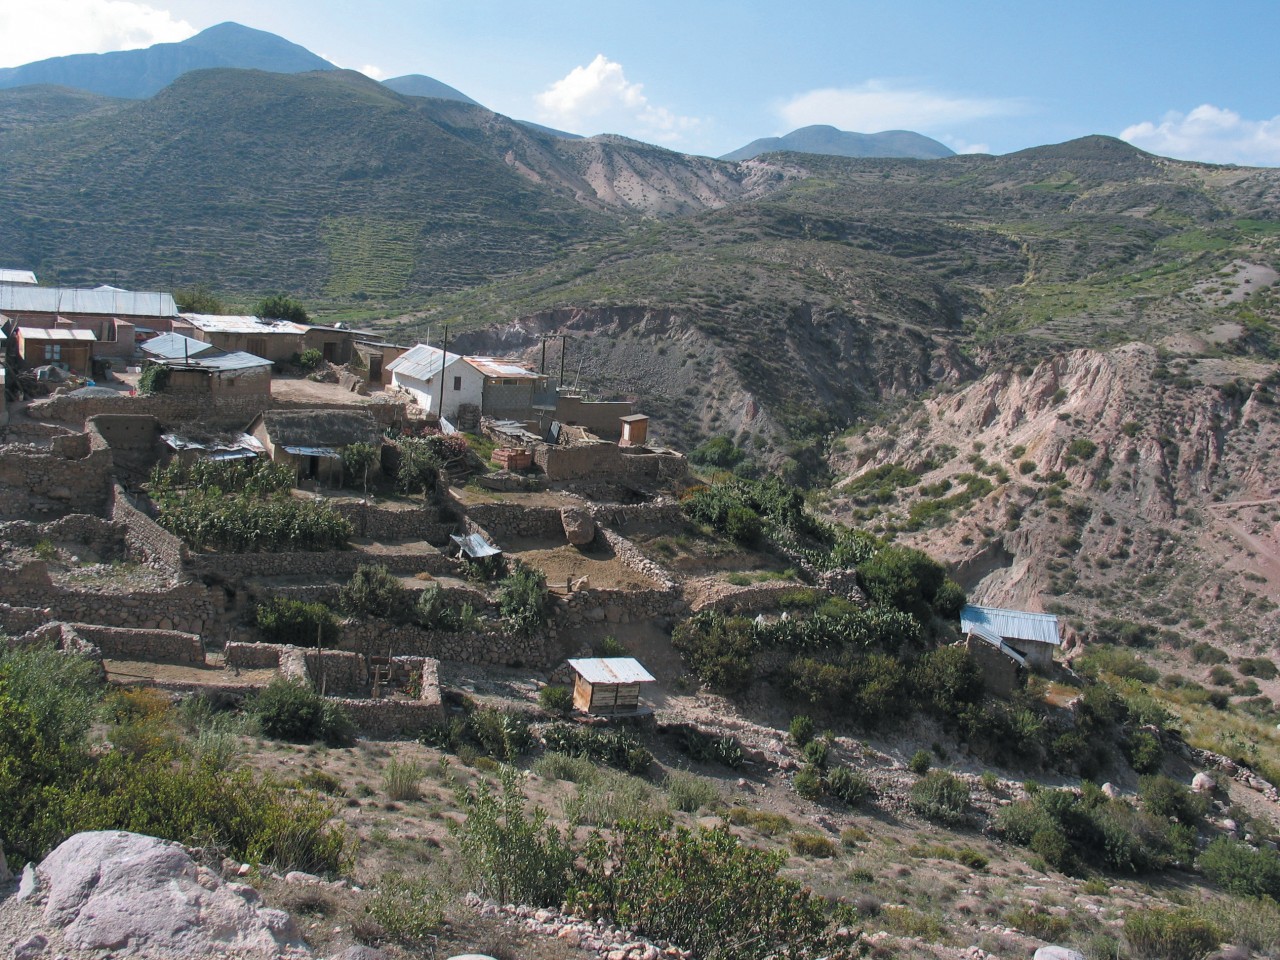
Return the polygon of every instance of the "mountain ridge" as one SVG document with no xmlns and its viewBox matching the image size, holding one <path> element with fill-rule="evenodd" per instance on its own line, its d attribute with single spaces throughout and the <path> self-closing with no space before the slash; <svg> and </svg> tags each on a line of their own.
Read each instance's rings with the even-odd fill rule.
<svg viewBox="0 0 1280 960">
<path fill-rule="evenodd" d="M 809 125 L 779 137 L 760 138 L 719 158 L 726 161 L 739 161 L 753 158 L 766 153 L 787 152 L 860 158 L 875 157 L 937 159 L 956 155 L 954 151 L 937 141 L 913 131 L 893 130 L 872 134 L 843 131 L 829 125 Z"/>
</svg>

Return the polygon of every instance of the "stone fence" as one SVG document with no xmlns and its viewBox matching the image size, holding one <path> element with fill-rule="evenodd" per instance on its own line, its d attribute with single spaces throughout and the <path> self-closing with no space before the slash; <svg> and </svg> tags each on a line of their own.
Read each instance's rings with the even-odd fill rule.
<svg viewBox="0 0 1280 960">
<path fill-rule="evenodd" d="M 456 532 L 457 522 L 442 520 L 438 507 L 428 505 L 420 508 L 402 509 L 392 509 L 360 501 L 342 500 L 329 500 L 328 505 L 350 522 L 356 536 L 382 541 L 421 539 L 438 546 L 449 543 L 449 534 Z"/>
<path fill-rule="evenodd" d="M 417 626 L 377 620 L 348 621 L 344 627 L 342 646 L 375 655 L 418 656 L 486 665 L 545 668 L 555 660 L 548 637 L 544 635 L 530 637 L 503 629 L 480 632 L 460 632 L 427 630 Z"/>
<path fill-rule="evenodd" d="M 679 618 L 688 614 L 688 607 L 677 588 L 656 588 L 648 590 L 629 590 L 586 588 L 556 599 L 555 629 L 556 635 L 583 625 L 595 623 L 627 624 L 663 618 Z"/>
<path fill-rule="evenodd" d="M 559 507 L 530 507 L 515 503 L 473 504 L 465 509 L 467 520 L 492 536 L 498 538 L 498 542 L 515 537 L 565 541 L 565 533 Z"/>
<path fill-rule="evenodd" d="M 149 630 L 172 630 L 205 636 L 217 630 L 224 604 L 221 590 L 213 591 L 200 584 L 184 583 L 161 590 L 125 592 L 82 592 L 51 584 L 46 574 L 41 583 L 30 577 L 0 577 L 0 602 L 16 606 L 51 608 L 61 620 Z"/>
<path fill-rule="evenodd" d="M 14 606 L 7 603 L 0 603 L 0 632 L 15 636 L 26 633 L 54 620 L 55 614 L 51 608 L 44 607 Z"/>
<path fill-rule="evenodd" d="M 154 416 L 163 425 L 195 421 L 242 428 L 265 409 L 307 410 L 332 408 L 332 404 L 320 402 L 286 401 L 273 398 L 268 395 L 220 396 L 213 398 L 203 395 L 160 394 L 148 396 L 130 396 L 123 392 L 113 396 L 83 397 L 60 395 L 34 401 L 28 406 L 28 415 L 33 419 L 81 425 L 92 417 L 105 414 L 144 415 Z M 406 420 L 406 404 L 402 402 L 378 402 L 360 405 L 385 427 Z"/>
<path fill-rule="evenodd" d="M 256 577 L 275 577 L 327 575 L 344 579 L 349 578 L 360 565 L 382 565 L 395 575 L 409 576 L 425 572 L 437 577 L 456 574 L 456 562 L 442 553 L 374 554 L 354 550 L 328 551 L 269 552 L 238 554 L 214 553 L 191 553 L 187 571 L 196 576 L 216 581 L 228 581 Z"/>
<path fill-rule="evenodd" d="M 262 643 L 238 642 L 228 642 L 224 649 L 224 662 L 226 666 L 244 669 L 278 669 L 280 665 L 281 652 L 285 649 L 285 645 Z"/>
<path fill-rule="evenodd" d="M 585 507 L 598 524 L 614 528 L 639 527 L 671 527 L 683 525 L 685 519 L 679 504 L 666 499 L 644 504 L 590 503 Z"/>
<path fill-rule="evenodd" d="M 111 452 L 100 436 L 87 434 L 53 437 L 49 451 L 33 446 L 7 445 L 0 450 L 0 519 L 24 519 L 36 514 L 90 513 L 102 515 L 105 510 L 113 463 Z"/>
<path fill-rule="evenodd" d="M 0 542 L 26 547 L 33 547 L 43 541 L 57 542 L 61 541 L 82 544 L 95 552 L 101 559 L 111 559 L 125 554 L 125 528 L 121 525 L 92 515 L 73 513 L 46 523 L 37 523 L 18 520 L 0 523 Z"/>
<path fill-rule="evenodd" d="M 189 555 L 186 546 L 180 539 L 167 531 L 137 507 L 119 484 L 112 484 L 109 501 L 109 514 L 113 520 L 123 525 L 127 544 L 132 555 L 139 560 L 164 571 L 174 578 L 180 578 Z"/>
<path fill-rule="evenodd" d="M 177 631 L 111 627 L 74 622 L 73 627 L 79 635 L 99 649 L 103 657 L 110 659 L 202 664 L 206 661 L 204 645 L 199 635 Z"/>
<path fill-rule="evenodd" d="M 685 589 L 691 610 L 696 613 L 706 610 L 714 610 L 728 614 L 745 614 L 777 609 L 781 596 L 807 590 L 825 594 L 825 591 L 792 581 L 773 581 L 737 586 L 715 578 L 704 578 L 689 582 Z"/>
</svg>

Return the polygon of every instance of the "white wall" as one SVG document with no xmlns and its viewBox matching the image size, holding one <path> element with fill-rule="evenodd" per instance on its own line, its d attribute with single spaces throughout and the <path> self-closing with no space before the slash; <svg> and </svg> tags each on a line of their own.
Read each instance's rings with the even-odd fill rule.
<svg viewBox="0 0 1280 960">
<path fill-rule="evenodd" d="M 468 363 L 456 360 L 443 370 L 444 377 L 443 414 L 445 419 L 456 422 L 458 409 L 461 404 L 473 404 L 478 406 L 482 403 L 484 376 Z M 402 387 L 411 393 L 419 406 L 430 412 L 436 412 L 440 393 L 439 374 L 426 381 L 404 375 L 399 371 L 392 371 L 392 385 Z M 461 390 L 454 390 L 455 378 L 461 378 Z"/>
</svg>

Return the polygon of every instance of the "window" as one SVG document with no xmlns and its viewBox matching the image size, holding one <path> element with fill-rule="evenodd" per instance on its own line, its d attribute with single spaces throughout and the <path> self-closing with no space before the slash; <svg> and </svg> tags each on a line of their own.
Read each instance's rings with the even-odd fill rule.
<svg viewBox="0 0 1280 960">
<path fill-rule="evenodd" d="M 454 376 L 453 381 L 453 390 L 456 392 L 461 391 L 462 387 L 462 380 L 461 376 Z"/>
<path fill-rule="evenodd" d="M 44 348 L 45 360 L 61 360 L 61 349 L 60 345 L 54 344 L 46 344 Z"/>
</svg>

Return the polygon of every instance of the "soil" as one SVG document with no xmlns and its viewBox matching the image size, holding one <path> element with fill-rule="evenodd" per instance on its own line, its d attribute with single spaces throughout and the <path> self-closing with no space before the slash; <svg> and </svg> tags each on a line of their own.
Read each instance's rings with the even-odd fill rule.
<svg viewBox="0 0 1280 960">
<path fill-rule="evenodd" d="M 274 669 L 228 669 L 223 666 L 219 655 L 210 654 L 208 665 L 175 664 L 144 661 L 104 659 L 104 665 L 110 682 L 131 684 L 144 682 L 159 683 L 192 683 L 250 687 L 267 686 L 279 673 Z"/>
<path fill-rule="evenodd" d="M 571 581 L 575 584 L 585 577 L 587 586 L 594 588 L 632 590 L 654 588 L 655 583 L 622 562 L 608 544 L 598 545 L 599 538 L 586 548 L 580 548 L 562 542 L 529 538 L 516 538 L 503 541 L 502 546 L 506 555 L 517 559 L 543 572 L 551 589 L 566 592 Z"/>
</svg>

